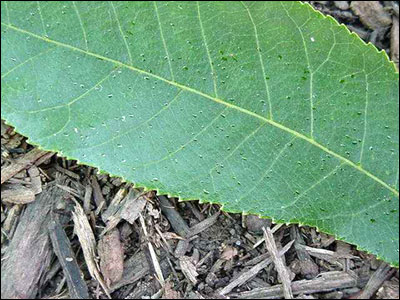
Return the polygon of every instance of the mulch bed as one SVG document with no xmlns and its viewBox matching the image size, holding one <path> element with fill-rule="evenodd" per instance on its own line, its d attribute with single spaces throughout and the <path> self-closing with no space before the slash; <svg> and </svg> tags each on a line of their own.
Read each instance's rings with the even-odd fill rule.
<svg viewBox="0 0 400 300">
<path fill-rule="evenodd" d="M 140 190 L 118 179 L 98 174 L 96 170 L 37 149 L 27 144 L 26 139 L 1 122 L 1 298 L 114 298 L 133 299 L 137 298 L 200 299 L 250 298 L 345 299 L 399 299 L 399 271 L 346 243 L 307 227 L 276 225 L 265 219 L 221 212 L 217 205 L 201 204 L 196 201 L 180 203 L 173 199 Z M 367 42 L 372 42 L 380 49 L 384 49 L 398 65 L 398 1 L 373 2 L 353 1 L 310 1 L 315 8 L 338 19 Z"/>
</svg>

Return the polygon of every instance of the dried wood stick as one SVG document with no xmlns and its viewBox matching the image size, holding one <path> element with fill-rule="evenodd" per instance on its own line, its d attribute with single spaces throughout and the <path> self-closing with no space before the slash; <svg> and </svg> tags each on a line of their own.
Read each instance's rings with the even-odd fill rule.
<svg viewBox="0 0 400 300">
<path fill-rule="evenodd" d="M 238 276 L 238 278 L 233 281 L 220 291 L 220 295 L 225 295 L 233 290 L 234 288 L 243 284 L 256 275 L 263 269 L 269 265 L 272 261 L 272 257 L 267 258 L 256 265 L 249 270 L 242 273 Z M 281 256 L 289 250 L 292 245 L 294 241 L 294 240 L 284 246 L 281 250 L 278 255 Z"/>
<path fill-rule="evenodd" d="M 283 261 L 278 252 L 273 235 L 269 226 L 267 229 L 263 228 L 266 247 L 268 251 L 271 255 L 271 257 L 274 263 L 280 279 L 282 283 L 283 292 L 285 299 L 293 299 L 293 295 L 291 285 L 291 281 L 289 273 Z"/>
<path fill-rule="evenodd" d="M 379 266 L 378 268 L 370 278 L 368 282 L 362 291 L 357 297 L 357 299 L 370 299 L 388 278 L 392 276 L 396 271 L 395 269 L 390 267 L 391 266 L 384 262 L 382 262 Z"/>
<path fill-rule="evenodd" d="M 309 294 L 332 291 L 332 290 L 339 289 L 349 288 L 357 286 L 357 278 L 347 273 L 339 271 L 333 271 L 331 272 L 323 273 L 311 280 L 301 280 L 292 282 L 292 291 L 294 295 L 305 294 Z M 231 296 L 236 298 L 257 299 L 263 298 L 266 299 L 280 299 L 283 297 L 282 284 L 264 288 L 259 288 L 237 294 L 231 294 Z"/>
<path fill-rule="evenodd" d="M 69 293 L 70 298 L 77 299 L 88 299 L 89 295 L 87 286 L 84 280 L 82 279 L 80 270 L 73 252 L 70 245 L 70 242 L 61 225 L 56 220 L 52 220 L 49 225 L 49 233 L 54 251 L 58 258 L 63 270 L 63 273 L 66 279 L 68 287 Z"/>
</svg>

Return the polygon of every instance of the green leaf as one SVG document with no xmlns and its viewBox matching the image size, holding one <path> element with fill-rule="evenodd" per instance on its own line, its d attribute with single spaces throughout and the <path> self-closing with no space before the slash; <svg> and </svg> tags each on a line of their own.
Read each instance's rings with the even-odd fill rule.
<svg viewBox="0 0 400 300">
<path fill-rule="evenodd" d="M 258 214 L 282 222 L 300 223 L 313 226 L 377 255 L 394 265 L 398 265 L 399 233 L 399 167 L 399 128 L 398 75 L 385 54 L 366 44 L 330 17 L 325 17 L 307 5 L 295 2 L 177 2 L 3 2 L 1 6 L 1 116 L 34 144 L 121 177 L 140 186 L 187 200 L 194 199 L 221 204 L 226 211 Z"/>
</svg>

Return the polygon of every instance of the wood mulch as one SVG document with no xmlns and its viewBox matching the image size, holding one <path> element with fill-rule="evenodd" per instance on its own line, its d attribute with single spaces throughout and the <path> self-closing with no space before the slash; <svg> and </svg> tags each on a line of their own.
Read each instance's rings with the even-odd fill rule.
<svg viewBox="0 0 400 300">
<path fill-rule="evenodd" d="M 44 152 L 27 144 L 25 139 L 2 122 L 1 127 L 1 298 L 116 298 L 127 299 L 144 298 L 185 299 L 227 298 L 368 299 L 399 299 L 399 271 L 348 244 L 308 227 L 276 225 L 265 219 L 221 212 L 217 205 L 201 204 L 196 201 L 180 203 L 173 199 L 140 190 L 118 179 L 98 174 L 94 168 L 78 165 L 73 161 L 68 161 L 52 153 Z M 335 17 L 366 40 L 387 51 L 394 61 L 398 62 L 398 1 L 373 2 L 353 1 L 310 1 L 316 8 Z"/>
</svg>

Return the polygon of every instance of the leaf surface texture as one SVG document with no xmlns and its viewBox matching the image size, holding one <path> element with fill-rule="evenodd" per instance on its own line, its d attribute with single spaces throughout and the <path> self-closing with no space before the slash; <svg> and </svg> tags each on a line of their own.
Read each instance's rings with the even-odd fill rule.
<svg viewBox="0 0 400 300">
<path fill-rule="evenodd" d="M 399 203 L 399 128 L 398 75 L 385 54 L 366 44 L 331 18 L 323 16 L 307 5 L 294 2 L 17 2 L 1 1 L 1 116 L 34 144 L 123 178 L 138 185 L 187 200 L 194 199 L 221 204 L 226 211 L 252 213 L 271 218 L 278 222 L 300 223 L 313 226 L 377 255 L 394 265 L 398 265 Z"/>
</svg>

